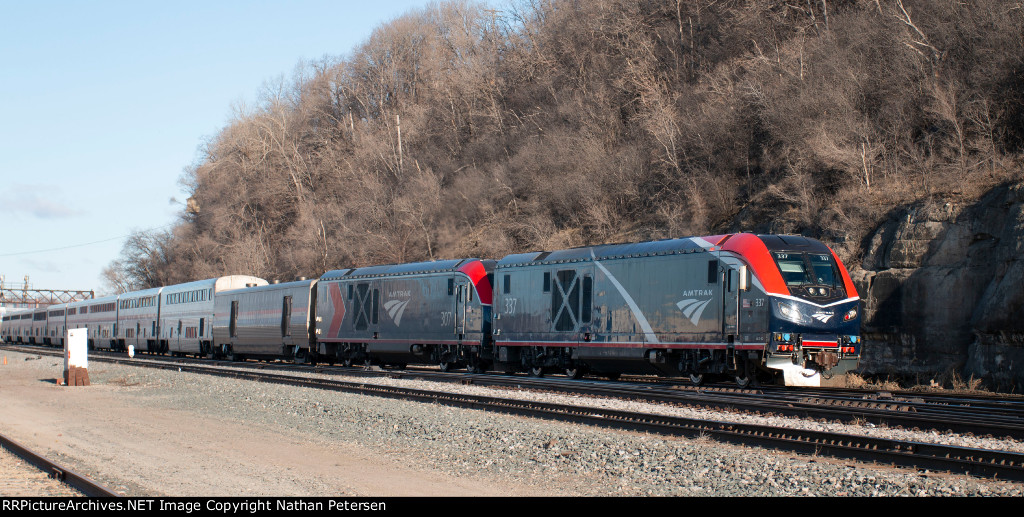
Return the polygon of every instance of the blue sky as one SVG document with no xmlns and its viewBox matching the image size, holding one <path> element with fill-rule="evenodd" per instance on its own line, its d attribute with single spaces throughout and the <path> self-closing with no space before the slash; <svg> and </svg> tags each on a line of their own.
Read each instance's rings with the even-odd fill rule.
<svg viewBox="0 0 1024 517">
<path fill-rule="evenodd" d="M 290 79 L 300 61 L 315 61 L 327 56 L 344 56 L 367 39 L 374 28 L 404 13 L 430 4 L 424 0 L 379 0 L 374 2 L 297 0 L 282 2 L 237 1 L 113 2 L 0 0 L 0 272 L 6 284 L 23 282 L 25 274 L 37 289 L 101 289 L 100 271 L 119 255 L 125 237 L 133 231 L 167 227 L 175 222 L 187 196 L 178 183 L 184 169 L 197 159 L 200 145 L 227 124 L 234 106 L 255 103 L 262 85 L 280 78 Z"/>
</svg>

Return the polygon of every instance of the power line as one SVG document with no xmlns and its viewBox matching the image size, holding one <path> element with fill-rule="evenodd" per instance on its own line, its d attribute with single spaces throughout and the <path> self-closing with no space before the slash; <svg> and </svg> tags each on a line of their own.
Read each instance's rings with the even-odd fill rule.
<svg viewBox="0 0 1024 517">
<path fill-rule="evenodd" d="M 64 250 L 88 246 L 111 241 L 123 239 L 130 236 L 134 233 L 140 233 L 138 232 L 132 232 L 132 233 L 111 238 L 85 243 L 47 249 L 22 252 L 0 254 L 0 257 L 9 257 L 51 252 Z M 169 223 L 169 224 L 144 230 L 140 232 L 149 232 L 166 228 L 173 226 L 176 223 Z"/>
</svg>

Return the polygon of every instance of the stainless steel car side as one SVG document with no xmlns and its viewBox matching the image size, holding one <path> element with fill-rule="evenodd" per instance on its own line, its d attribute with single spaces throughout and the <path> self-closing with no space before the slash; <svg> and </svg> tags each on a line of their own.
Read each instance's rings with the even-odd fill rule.
<svg viewBox="0 0 1024 517">
<path fill-rule="evenodd" d="M 314 279 L 244 288 L 218 292 L 215 296 L 213 325 L 213 354 L 238 360 L 247 357 L 285 357 L 304 362 L 309 359 L 310 340 L 314 307 L 313 302 L 318 281 Z"/>
<path fill-rule="evenodd" d="M 99 298 L 69 303 L 66 310 L 66 329 L 87 328 L 88 344 L 90 348 L 101 349 L 112 349 L 117 346 L 114 337 L 117 320 L 117 296 L 108 296 Z"/>
<path fill-rule="evenodd" d="M 115 338 L 117 342 L 117 349 L 126 350 L 131 346 L 135 352 L 146 351 L 156 353 L 162 349 L 158 337 L 159 304 L 162 287 L 121 294 L 118 299 L 118 324 Z"/>
<path fill-rule="evenodd" d="M 221 292 L 251 286 L 267 285 L 267 280 L 247 275 L 232 275 L 163 287 L 160 295 L 159 319 L 157 328 L 161 351 L 177 355 L 191 354 L 196 355 L 207 355 L 213 350 L 212 324 L 214 317 L 215 296 Z"/>
<path fill-rule="evenodd" d="M 35 310 L 22 308 L 9 311 L 4 317 L 5 322 L 1 328 L 5 341 L 11 343 L 28 343 L 29 335 L 31 331 Z"/>
</svg>

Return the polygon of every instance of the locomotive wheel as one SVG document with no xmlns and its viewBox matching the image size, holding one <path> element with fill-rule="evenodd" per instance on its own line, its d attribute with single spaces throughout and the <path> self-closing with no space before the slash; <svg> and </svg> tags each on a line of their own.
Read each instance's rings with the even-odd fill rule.
<svg viewBox="0 0 1024 517">
<path fill-rule="evenodd" d="M 573 367 L 565 369 L 565 374 L 568 378 L 573 379 L 579 379 L 583 377 L 583 370 L 578 366 Z"/>
<path fill-rule="evenodd" d="M 350 367 L 354 364 L 353 363 L 352 359 L 349 357 L 345 357 L 342 361 L 342 365 L 346 367 Z"/>
<path fill-rule="evenodd" d="M 544 373 L 543 367 L 530 367 L 529 372 L 530 377 L 534 377 L 538 378 L 543 377 Z"/>
<path fill-rule="evenodd" d="M 453 365 L 449 362 L 443 361 L 439 363 L 439 367 L 441 372 L 447 372 L 451 371 Z"/>
<path fill-rule="evenodd" d="M 749 376 L 740 375 L 736 375 L 735 380 L 738 387 L 742 389 L 745 389 L 751 386 L 752 382 L 752 378 Z"/>
<path fill-rule="evenodd" d="M 699 386 L 703 384 L 705 380 L 705 374 L 690 374 L 689 377 L 691 383 L 695 386 Z"/>
</svg>

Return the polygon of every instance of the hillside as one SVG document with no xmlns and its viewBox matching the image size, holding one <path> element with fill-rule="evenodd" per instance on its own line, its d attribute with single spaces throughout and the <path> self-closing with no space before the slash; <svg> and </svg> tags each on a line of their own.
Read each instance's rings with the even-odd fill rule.
<svg viewBox="0 0 1024 517">
<path fill-rule="evenodd" d="M 984 0 L 967 3 L 922 1 L 609 1 L 536 0 L 516 2 L 499 11 L 471 2 L 441 2 L 379 26 L 365 43 L 340 57 L 299 65 L 291 78 L 265 87 L 258 105 L 238 111 L 181 179 L 192 194 L 180 223 L 171 232 L 135 235 L 106 273 L 114 287 L 137 288 L 242 272 L 270 279 L 312 276 L 339 267 L 469 256 L 494 257 L 526 250 L 736 231 L 798 233 L 825 240 L 850 265 L 861 264 L 870 253 L 872 236 L 895 214 L 914 206 L 969 205 L 1000 184 L 1024 181 L 1024 9 L 1019 2 Z"/>
</svg>

